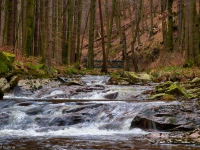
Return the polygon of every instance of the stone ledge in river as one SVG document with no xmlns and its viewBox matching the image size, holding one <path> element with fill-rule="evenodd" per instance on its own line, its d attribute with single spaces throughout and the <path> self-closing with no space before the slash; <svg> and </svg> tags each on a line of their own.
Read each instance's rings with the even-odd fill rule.
<svg viewBox="0 0 200 150">
<path fill-rule="evenodd" d="M 147 129 L 170 130 L 193 130 L 198 127 L 199 127 L 200 123 L 200 116 L 199 105 L 197 101 L 186 101 L 176 104 L 171 104 L 167 105 L 167 104 L 160 106 L 154 106 L 146 108 L 140 111 L 133 120 L 131 124 L 131 128 L 140 127 L 138 128 Z"/>
</svg>

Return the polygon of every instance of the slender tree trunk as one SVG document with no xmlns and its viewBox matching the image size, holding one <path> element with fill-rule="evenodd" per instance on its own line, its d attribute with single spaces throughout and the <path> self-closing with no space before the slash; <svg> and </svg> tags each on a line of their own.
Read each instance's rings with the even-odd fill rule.
<svg viewBox="0 0 200 150">
<path fill-rule="evenodd" d="M 141 16 L 142 26 L 142 34 L 144 34 L 145 25 L 144 24 L 145 20 L 144 22 L 145 19 L 144 14 L 144 0 L 140 0 L 142 1 L 142 5 L 141 10 L 142 8 L 141 12 Z"/>
<path fill-rule="evenodd" d="M 75 0 L 74 3 L 74 16 L 73 14 L 74 18 L 73 29 L 72 41 L 72 45 L 71 58 L 71 64 L 74 64 L 76 61 L 76 52 L 77 46 L 76 48 L 77 44 L 77 31 L 78 25 L 77 27 L 78 23 L 78 0 Z"/>
<path fill-rule="evenodd" d="M 26 54 L 29 55 L 33 55 L 33 41 L 34 33 L 33 35 L 34 27 L 34 1 L 27 1 L 26 19 L 26 29 L 27 33 L 26 38 L 26 47 L 25 45 L 26 50 Z"/>
<path fill-rule="evenodd" d="M 66 41 L 67 43 L 66 34 L 66 25 L 67 27 L 66 20 L 66 12 L 64 12 L 63 15 L 63 19 L 62 34 L 62 61 L 63 59 L 62 63 L 65 64 L 67 63 L 66 59 L 67 55 L 66 53 L 67 49 L 67 45 Z M 63 0 L 63 11 L 64 9 L 67 4 L 66 5 L 66 0 Z"/>
<path fill-rule="evenodd" d="M 67 64 L 70 65 L 71 63 L 72 45 L 72 43 L 73 39 L 72 41 L 73 35 L 73 24 L 74 26 L 73 22 L 74 18 L 73 13 L 73 9 L 74 5 L 73 4 L 73 0 L 68 0 L 68 6 L 69 4 L 68 11 L 68 18 L 67 22 L 68 21 L 67 36 Z M 74 61 L 74 58 L 73 59 Z"/>
<path fill-rule="evenodd" d="M 161 6 L 162 20 L 162 34 L 163 38 L 164 50 L 166 50 L 167 43 L 167 39 L 166 36 L 167 38 L 166 26 L 167 28 L 166 15 L 165 13 L 166 9 L 166 1 L 165 0 L 161 0 Z"/>
<path fill-rule="evenodd" d="M 167 39 L 167 50 L 172 51 L 173 49 L 173 17 L 172 10 L 173 0 L 168 0 L 168 24 Z"/>
<path fill-rule="evenodd" d="M 177 5 L 178 10 L 177 8 L 178 18 L 178 33 L 179 47 L 181 43 L 182 26 L 182 5 L 183 5 L 181 0 L 178 0 Z"/>
<path fill-rule="evenodd" d="M 109 20 L 107 19 L 108 22 L 106 23 L 109 23 L 109 27 L 108 25 L 106 29 L 107 31 L 107 46 L 106 53 L 106 57 L 108 60 L 109 50 L 111 47 L 111 37 L 112 31 L 113 21 L 115 9 L 116 0 L 112 0 L 112 10 L 111 15 Z M 108 17 L 109 17 L 108 13 L 107 16 Z"/>
<path fill-rule="evenodd" d="M 82 0 L 78 0 L 78 20 L 77 35 L 77 46 L 76 59 L 76 63 L 78 68 L 80 68 L 79 64 L 80 60 L 81 52 L 81 27 L 82 23 L 81 25 L 82 13 Z"/>
<path fill-rule="evenodd" d="M 103 64 L 101 70 L 101 72 L 103 72 L 107 73 L 107 67 L 106 62 L 107 64 L 106 53 L 105 47 L 104 34 L 103 23 L 102 8 L 101 9 L 102 5 L 101 4 L 101 0 L 98 0 L 99 4 L 99 11 L 100 17 L 101 35 L 102 45 L 103 59 Z"/>
<path fill-rule="evenodd" d="M 3 1 L 4 0 L 0 1 L 0 36 L 1 34 L 0 39 L 0 45 L 1 47 L 2 39 L 2 25 L 1 27 L 2 23 L 2 12 L 3 8 L 2 10 L 3 6 L 3 3 L 2 5 Z"/>
<path fill-rule="evenodd" d="M 153 32 L 153 0 L 148 1 L 150 2 L 150 36 L 152 36 Z"/>
<path fill-rule="evenodd" d="M 88 53 L 88 69 L 94 69 L 94 33 L 95 17 L 95 8 L 96 0 L 91 0 L 90 7 L 90 13 L 89 28 L 89 38 Z"/>
<path fill-rule="evenodd" d="M 26 10 L 27 5 L 27 1 L 26 0 L 22 0 L 21 9 L 22 7 L 22 53 L 25 54 L 26 40 L 26 12 L 27 8 Z"/>
<path fill-rule="evenodd" d="M 82 57 L 83 41 L 84 40 L 85 34 L 86 33 L 87 27 L 88 26 L 88 21 L 89 21 L 89 14 L 90 14 L 90 10 L 88 11 L 88 13 L 87 13 L 87 18 L 86 18 L 85 27 L 84 27 L 83 35 L 82 35 L 82 39 L 81 39 L 81 49 L 80 50 L 81 50 L 81 52 L 80 53 L 79 63 L 80 63 Z M 87 63 L 88 63 L 88 62 Z M 88 65 L 88 64 L 87 65 Z"/>
<path fill-rule="evenodd" d="M 124 29 L 122 33 L 122 46 L 123 52 L 122 52 L 124 59 L 123 57 L 124 63 L 124 71 L 129 71 L 128 62 L 127 50 L 125 49 L 127 49 L 126 45 L 126 41 L 125 28 Z"/>
<path fill-rule="evenodd" d="M 38 56 L 38 28 L 39 14 L 39 1 L 37 0 L 35 0 L 35 15 L 34 30 L 34 56 Z"/>
<path fill-rule="evenodd" d="M 62 7 L 63 3 L 62 2 L 64 1 L 58 0 L 57 1 L 58 5 L 57 8 L 57 14 L 58 12 L 57 21 L 58 21 L 57 24 L 57 32 L 58 36 L 57 40 L 58 44 L 57 48 L 58 46 L 57 51 L 58 49 L 57 54 L 58 61 L 57 59 L 58 64 L 62 64 L 63 62 L 63 57 L 64 59 L 63 54 L 63 52 L 62 45 L 63 47 L 62 42 L 63 44 L 62 37 L 62 32 L 63 34 L 62 30 L 62 26 L 63 28 L 62 23 Z"/>
<path fill-rule="evenodd" d="M 17 8 L 18 0 L 13 0 L 12 3 L 12 45 L 14 49 L 13 50 L 14 53 L 16 40 L 16 35 L 17 31 L 16 33 L 17 21 Z"/>
<path fill-rule="evenodd" d="M 51 71 L 51 65 L 52 49 L 52 14 L 53 0 L 48 0 L 48 20 L 47 31 L 48 31 L 47 35 L 47 39 L 48 43 L 47 41 L 46 57 L 45 59 L 46 63 L 45 63 L 47 71 L 50 75 Z"/>
<path fill-rule="evenodd" d="M 8 19 L 7 20 L 8 24 L 7 27 L 8 25 L 7 38 L 7 45 L 8 45 L 12 46 L 13 42 L 12 41 L 12 22 L 13 24 L 12 19 L 12 15 L 13 13 L 12 8 L 13 0 L 8 0 L 7 3 L 7 13 L 8 17 L 7 15 Z"/>
</svg>

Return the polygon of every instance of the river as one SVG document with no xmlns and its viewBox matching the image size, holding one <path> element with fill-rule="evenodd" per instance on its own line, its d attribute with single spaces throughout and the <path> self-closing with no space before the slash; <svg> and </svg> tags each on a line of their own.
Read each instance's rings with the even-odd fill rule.
<svg viewBox="0 0 200 150">
<path fill-rule="evenodd" d="M 11 93 L 7 93 L 0 102 L 0 149 L 34 150 L 37 149 L 59 150 L 76 149 L 127 149 L 139 150 L 138 149 L 146 150 L 150 149 L 183 150 L 189 149 L 194 150 L 200 149 L 200 147 L 193 145 L 151 144 L 150 140 L 147 135 L 150 133 L 163 133 L 155 129 L 155 130 L 144 131 L 144 130 L 137 128 L 130 129 L 131 122 L 138 112 L 144 108 L 152 106 L 165 105 L 177 103 L 176 101 L 168 103 L 161 101 L 151 101 L 147 99 L 148 95 L 141 94 L 146 91 L 151 90 L 155 87 L 155 83 L 143 85 L 142 84 L 127 86 L 106 85 L 109 78 L 108 76 L 84 76 L 81 79 L 90 91 L 79 90 L 79 92 L 75 94 L 72 92 L 80 86 L 68 86 L 55 82 L 33 92 L 23 92 L 22 89 L 16 89 Z M 115 98 L 108 100 L 109 95 Z"/>
</svg>

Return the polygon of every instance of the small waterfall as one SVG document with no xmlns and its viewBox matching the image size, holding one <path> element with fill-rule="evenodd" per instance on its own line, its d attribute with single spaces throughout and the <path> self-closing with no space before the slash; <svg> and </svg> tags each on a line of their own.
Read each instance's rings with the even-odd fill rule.
<svg viewBox="0 0 200 150">
<path fill-rule="evenodd" d="M 1 126 L 0 134 L 3 135 L 7 132 L 14 135 L 21 136 L 21 135 L 25 136 L 52 135 L 78 135 L 97 134 L 101 135 L 112 134 L 146 134 L 147 132 L 134 128 L 130 130 L 131 121 L 139 111 L 148 105 L 157 104 L 153 102 L 146 103 L 144 102 L 130 102 L 126 101 L 137 95 L 141 95 L 143 91 L 154 88 L 151 86 L 126 86 L 106 85 L 110 77 L 108 76 L 85 76 L 80 79 L 85 85 L 78 86 L 80 85 L 69 86 L 56 82 L 56 87 L 52 84 L 46 86 L 31 93 L 26 91 L 24 95 L 23 94 L 24 89 L 17 89 L 15 92 L 7 94 L 4 98 L 8 103 L 12 102 L 11 105 L 1 109 L 0 113 L 6 113 L 7 117 L 0 119 L 0 123 L 4 122 Z M 151 128 L 155 128 L 155 124 L 151 124 Z M 31 94 L 27 97 L 27 93 Z M 8 100 L 12 98 L 14 101 Z"/>
</svg>

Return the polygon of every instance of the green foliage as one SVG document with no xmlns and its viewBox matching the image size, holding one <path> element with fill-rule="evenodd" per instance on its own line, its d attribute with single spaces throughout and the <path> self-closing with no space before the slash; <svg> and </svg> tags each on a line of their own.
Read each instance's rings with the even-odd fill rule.
<svg viewBox="0 0 200 150">
<path fill-rule="evenodd" d="M 72 67 L 70 67 L 66 69 L 65 72 L 65 73 L 69 75 L 78 74 L 84 74 L 84 72 L 80 70 L 76 69 L 78 68 Z"/>
<path fill-rule="evenodd" d="M 188 60 L 190 61 L 185 61 L 184 65 L 182 66 L 185 68 L 190 68 L 195 66 L 194 60 Z"/>
<path fill-rule="evenodd" d="M 44 70 L 44 64 L 36 64 L 28 63 L 27 66 L 32 69 L 38 71 L 40 70 Z"/>
</svg>

